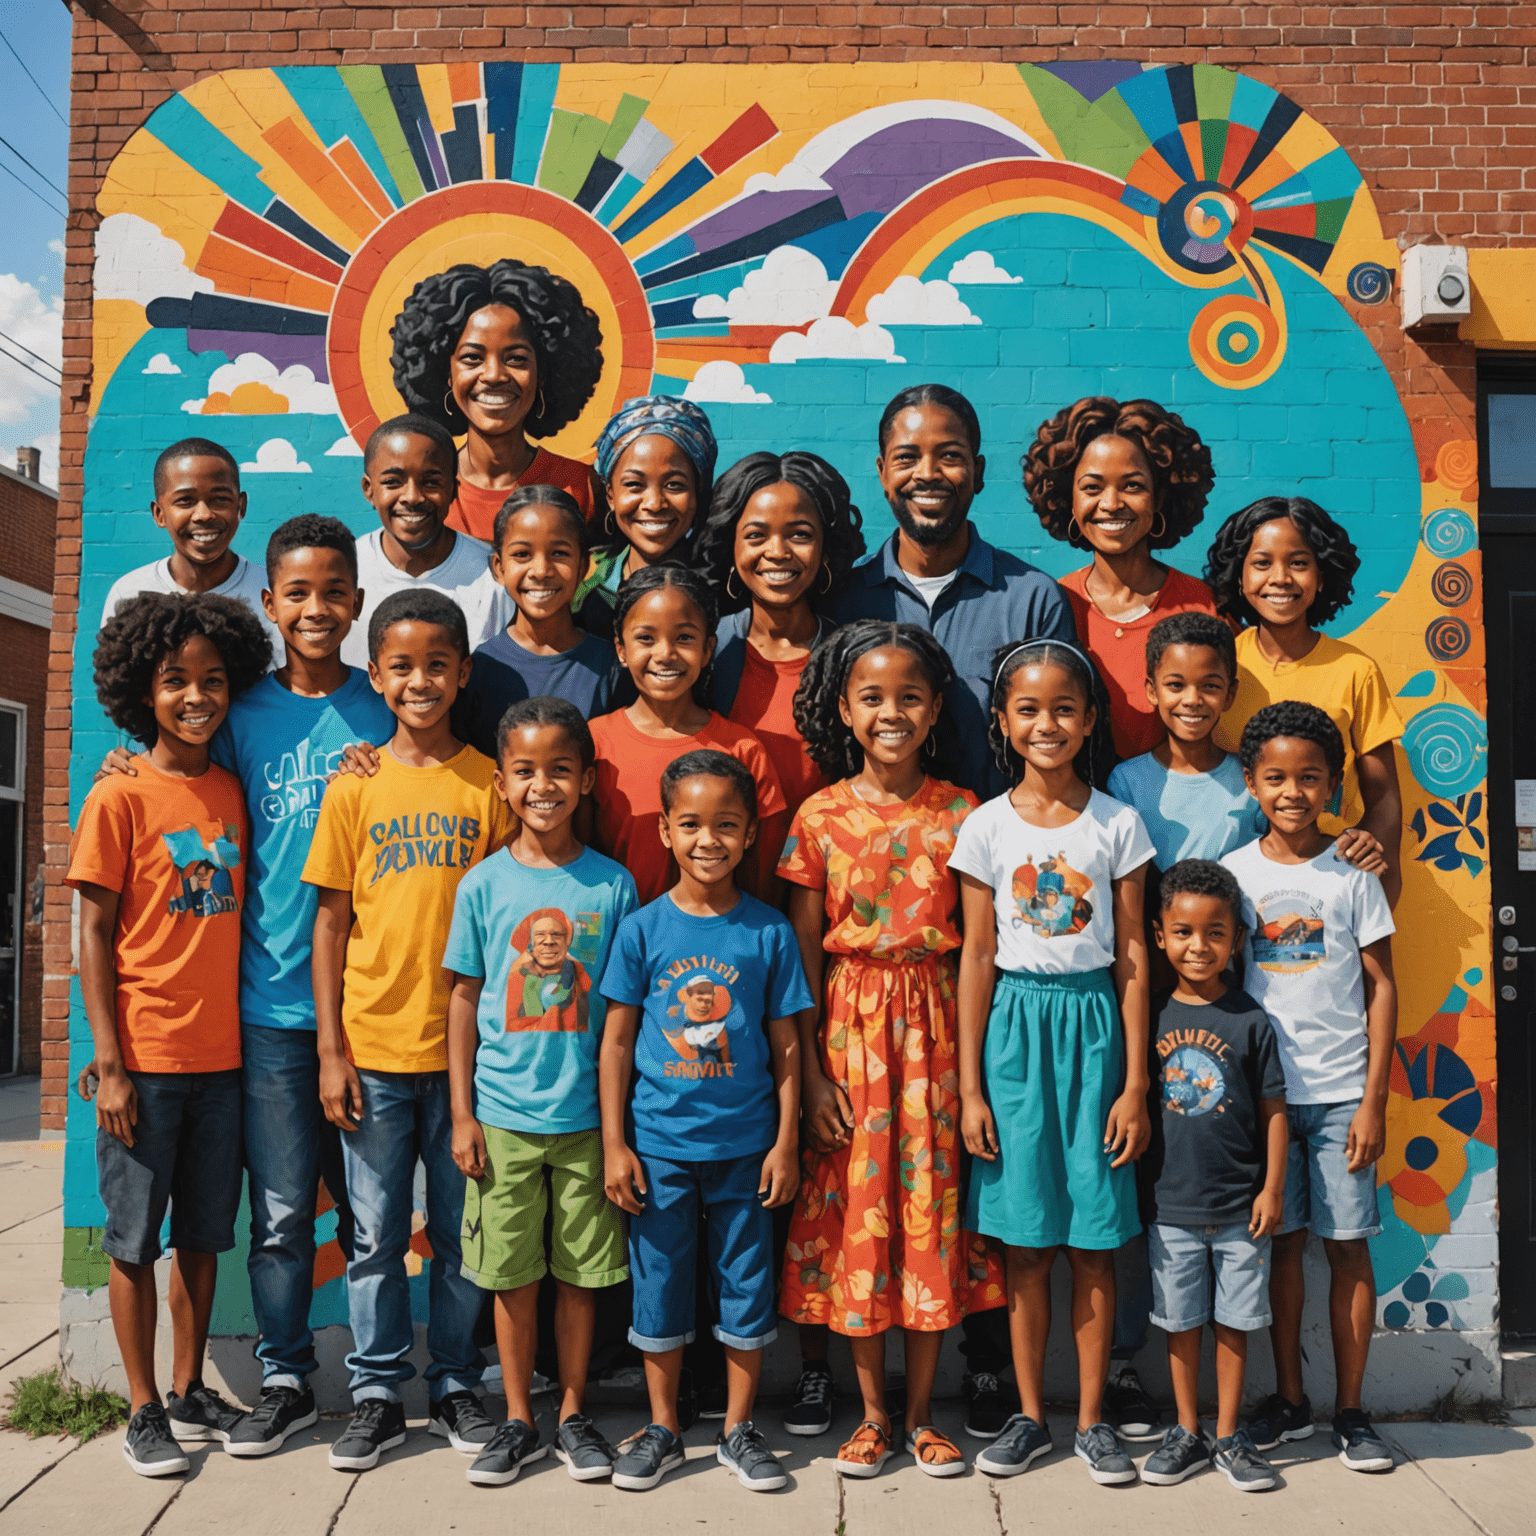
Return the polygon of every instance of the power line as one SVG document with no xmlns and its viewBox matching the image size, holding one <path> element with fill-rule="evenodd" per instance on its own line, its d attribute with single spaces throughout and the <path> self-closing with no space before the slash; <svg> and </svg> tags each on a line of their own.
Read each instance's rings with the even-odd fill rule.
<svg viewBox="0 0 1536 1536">
<path fill-rule="evenodd" d="M 0 339 L 26 353 L 38 362 L 62 375 L 62 369 L 48 359 L 36 353 L 4 332 L 0 332 Z"/>
<path fill-rule="evenodd" d="M 58 120 L 67 127 L 67 121 L 58 110 L 52 99 L 37 80 L 21 56 L 1 30 L 0 40 L 11 53 Z"/>
<path fill-rule="evenodd" d="M 67 199 L 67 193 L 54 183 L 6 139 L 0 136 L 0 143 L 19 159 L 53 190 Z"/>
<path fill-rule="evenodd" d="M 11 354 L 0 349 L 0 356 L 20 366 L 53 388 L 59 388 L 62 381 L 51 378 L 32 367 L 20 358 L 15 357 Z"/>
<path fill-rule="evenodd" d="M 49 211 L 62 218 L 67 218 L 67 210 L 61 210 L 50 202 L 39 192 L 23 180 L 18 174 L 2 161 L 0 161 L 0 170 L 11 176 L 20 185 L 40 201 Z"/>
</svg>

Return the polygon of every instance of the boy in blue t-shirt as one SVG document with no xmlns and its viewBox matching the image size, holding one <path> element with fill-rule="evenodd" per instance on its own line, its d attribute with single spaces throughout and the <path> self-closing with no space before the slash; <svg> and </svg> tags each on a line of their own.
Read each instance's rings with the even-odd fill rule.
<svg viewBox="0 0 1536 1536">
<path fill-rule="evenodd" d="M 748 769 L 727 754 L 705 749 L 680 756 L 663 771 L 661 834 L 679 867 L 676 886 L 622 923 L 601 989 L 610 1003 L 599 1071 L 607 1196 L 630 1215 L 629 1250 L 635 1297 L 630 1340 L 644 1353 L 652 1422 L 625 1447 L 612 1468 L 615 1487 L 648 1490 L 684 1460 L 676 1403 L 684 1347 L 694 1336 L 697 1217 L 701 1204 L 707 1216 L 711 1266 L 719 1292 L 718 1338 L 726 1354 L 728 1405 L 716 1456 L 751 1490 L 779 1489 L 788 1481 L 751 1417 L 764 1346 L 776 1336 L 771 1209 L 788 1204 L 797 1189 L 799 1070 L 795 1013 L 814 1006 L 792 929 L 783 915 L 736 888 L 735 871 L 757 834 L 756 789 Z"/>
<path fill-rule="evenodd" d="M 596 1320 L 596 1290 L 628 1278 L 621 1218 L 606 1196 L 598 1094 L 598 1056 L 606 1005 L 599 986 L 619 922 L 639 906 L 635 884 L 627 870 L 579 842 L 572 818 L 595 777 L 593 740 L 582 713 L 567 700 L 543 696 L 516 702 L 501 716 L 495 787 L 520 823 L 515 840 L 468 871 L 458 889 L 443 964 L 454 976 L 446 1030 L 455 1163 L 468 1178 L 462 1226 L 463 1275 L 495 1295 L 496 1330 L 508 1415 L 466 1473 L 470 1483 L 495 1486 L 513 1482 L 521 1466 L 544 1455 L 529 1393 L 537 1344 L 539 1281 L 552 1270 L 556 1285 L 555 1327 L 562 1395 L 555 1439 L 556 1453 L 580 1482 L 608 1477 L 616 1453 L 582 1411 Z M 544 1226 L 551 1203 L 550 1252 L 546 1263 Z"/>
</svg>

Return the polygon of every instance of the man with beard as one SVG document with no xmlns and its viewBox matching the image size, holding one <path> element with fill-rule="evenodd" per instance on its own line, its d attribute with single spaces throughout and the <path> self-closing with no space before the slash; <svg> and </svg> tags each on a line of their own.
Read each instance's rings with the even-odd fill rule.
<svg viewBox="0 0 1536 1536">
<path fill-rule="evenodd" d="M 935 733 L 935 772 L 988 800 L 1010 789 L 1006 775 L 993 763 L 988 743 L 989 697 L 994 653 L 1001 647 L 1043 637 L 1077 643 L 1071 608 L 1057 583 L 1038 569 L 986 542 L 967 517 L 973 500 L 983 488 L 985 461 L 980 452 L 980 427 L 974 407 L 961 393 L 942 385 L 928 384 L 903 390 L 887 406 L 880 420 L 877 472 L 899 528 L 878 552 L 854 571 L 835 615 L 841 624 L 864 618 L 916 624 L 930 631 L 948 651 L 960 682 Z"/>
</svg>

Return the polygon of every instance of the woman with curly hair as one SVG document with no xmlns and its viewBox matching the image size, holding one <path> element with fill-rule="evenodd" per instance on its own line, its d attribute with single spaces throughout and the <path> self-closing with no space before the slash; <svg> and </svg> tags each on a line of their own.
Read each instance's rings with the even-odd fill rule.
<svg viewBox="0 0 1536 1536">
<path fill-rule="evenodd" d="M 1042 423 L 1022 462 L 1025 489 L 1044 528 L 1052 537 L 1092 551 L 1093 563 L 1060 579 L 1072 606 L 1078 634 L 1108 687 L 1114 750 L 1124 759 L 1150 751 L 1165 733 L 1147 694 L 1144 653 L 1147 635 L 1154 623 L 1179 611 L 1215 612 L 1215 600 L 1205 584 L 1154 559 L 1151 551 L 1175 546 L 1201 519 L 1214 479 L 1209 448 L 1181 418 L 1152 401 L 1086 397 Z"/>
<path fill-rule="evenodd" d="M 411 410 L 439 422 L 465 440 L 458 461 L 458 494 L 447 525 L 489 543 L 495 516 L 509 493 L 522 483 L 551 484 L 572 494 L 590 520 L 598 498 L 591 470 L 579 461 L 557 455 L 528 441 L 552 436 L 577 418 L 596 388 L 603 365 L 600 324 L 573 284 L 544 268 L 506 257 L 485 268 L 465 262 L 422 280 L 407 299 L 391 331 L 394 383 Z"/>
<path fill-rule="evenodd" d="M 1215 730 L 1216 744 L 1232 752 L 1239 748 L 1246 724 L 1268 704 L 1289 700 L 1313 704 L 1330 716 L 1344 740 L 1345 758 L 1340 786 L 1317 823 L 1331 838 L 1358 826 L 1379 841 L 1388 863 L 1381 882 L 1391 905 L 1401 892 L 1402 801 L 1393 744 L 1403 729 L 1382 669 L 1363 650 L 1317 631 L 1348 605 L 1360 559 L 1345 530 L 1323 509 L 1308 499 L 1273 496 L 1259 499 L 1226 519 L 1209 550 L 1205 572 L 1223 616 L 1242 627 L 1236 639 L 1237 693 Z"/>
<path fill-rule="evenodd" d="M 735 463 L 716 484 L 708 517 L 694 543 L 697 566 L 714 587 L 722 612 L 712 678 L 713 707 L 758 736 L 777 768 L 791 814 L 810 795 L 828 782 L 807 751 L 794 719 L 794 699 L 813 647 L 834 628 L 828 616 L 855 563 L 865 553 L 861 515 L 841 474 L 823 458 L 806 452 L 757 452 Z"/>
</svg>

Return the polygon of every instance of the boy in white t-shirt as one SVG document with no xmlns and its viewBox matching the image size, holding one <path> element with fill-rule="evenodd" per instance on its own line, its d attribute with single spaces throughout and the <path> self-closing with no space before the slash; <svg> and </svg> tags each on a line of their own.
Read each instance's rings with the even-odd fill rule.
<svg viewBox="0 0 1536 1536">
<path fill-rule="evenodd" d="M 1303 1389 L 1300 1339 L 1304 1289 L 1302 1258 L 1308 1229 L 1323 1239 L 1332 1275 L 1332 1338 L 1337 1382 L 1333 1440 L 1346 1467 L 1363 1471 L 1389 1471 L 1394 1459 L 1361 1407 L 1361 1390 L 1377 1306 L 1368 1239 L 1380 1231 L 1374 1165 L 1384 1149 L 1386 1099 L 1396 1031 L 1396 995 L 1390 941 L 1395 926 L 1379 878 L 1343 863 L 1317 823 L 1342 777 L 1345 747 L 1336 725 L 1316 706 L 1288 700 L 1259 710 L 1244 729 L 1239 752 L 1247 784 L 1269 824 L 1269 832 L 1220 860 L 1239 880 L 1247 932 L 1245 989 L 1275 1022 L 1284 1071 L 1291 1141 L 1282 1222 L 1274 1239 L 1271 1294 L 1277 1389 L 1248 1426 L 1259 1450 L 1313 1434 L 1311 1405 Z"/>
</svg>

